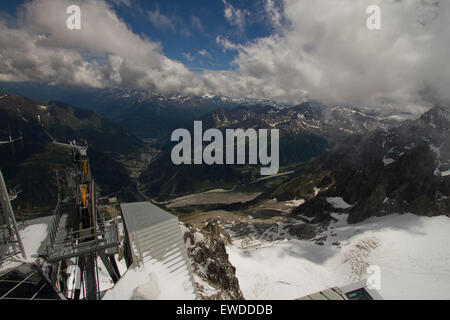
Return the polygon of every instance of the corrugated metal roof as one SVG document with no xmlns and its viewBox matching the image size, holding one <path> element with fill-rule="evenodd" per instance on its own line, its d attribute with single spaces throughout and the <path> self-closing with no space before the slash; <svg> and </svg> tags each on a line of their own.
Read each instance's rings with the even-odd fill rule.
<svg viewBox="0 0 450 320">
<path fill-rule="evenodd" d="M 177 217 L 163 210 L 149 202 L 121 204 L 121 208 L 132 251 L 134 255 L 133 259 L 136 264 L 146 264 L 152 261 L 156 261 L 162 264 L 167 270 L 175 275 L 185 274 L 192 284 L 194 293 L 196 292 L 195 285 L 189 259 L 182 235 L 179 221 Z"/>
<path fill-rule="evenodd" d="M 176 219 L 178 221 L 177 217 L 170 214 L 153 204 L 149 202 L 137 202 L 135 203 L 131 203 L 121 204 L 121 207 L 127 228 L 130 233 L 145 229 L 150 226 L 153 226 L 160 223 Z"/>
<path fill-rule="evenodd" d="M 323 291 L 306 296 L 299 299 L 297 300 L 348 300 L 344 292 L 343 292 L 338 288 L 332 288 Z"/>
<path fill-rule="evenodd" d="M 348 285 L 340 288 L 336 287 L 332 288 L 312 294 L 311 294 L 296 300 L 383 300 L 382 296 L 378 292 L 377 290 L 369 288 L 365 280 L 361 280 L 361 281 L 354 283 Z"/>
</svg>

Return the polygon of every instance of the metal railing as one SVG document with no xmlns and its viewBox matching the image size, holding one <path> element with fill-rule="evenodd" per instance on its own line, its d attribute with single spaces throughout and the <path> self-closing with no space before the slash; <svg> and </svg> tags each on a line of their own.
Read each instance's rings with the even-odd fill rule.
<svg viewBox="0 0 450 320">
<path fill-rule="evenodd" d="M 58 259 L 58 257 L 76 256 L 82 253 L 98 251 L 96 250 L 111 248 L 119 245 L 119 240 L 117 227 L 116 223 L 104 226 L 95 228 L 94 227 L 80 230 L 78 231 L 67 232 L 66 239 L 59 241 L 54 241 L 48 244 L 46 251 L 47 255 L 47 258 L 54 259 Z"/>
<path fill-rule="evenodd" d="M 119 245 L 120 241 L 118 235 L 117 216 L 110 222 L 106 224 L 104 215 L 98 211 L 96 205 L 92 206 L 95 212 L 93 213 L 94 225 L 88 228 L 74 231 L 73 226 L 68 230 L 66 225 L 61 225 L 61 218 L 67 214 L 67 220 L 73 218 L 69 209 L 65 209 L 66 205 L 62 202 L 58 191 L 58 201 L 54 210 L 53 218 L 49 230 L 48 242 L 44 250 L 41 255 L 44 259 L 57 260 L 64 257 L 81 255 L 81 253 L 92 252 L 104 249 L 112 248 Z M 70 224 L 70 220 L 65 222 Z M 75 208 L 75 203 L 72 207 Z"/>
<path fill-rule="evenodd" d="M 61 204 L 59 200 L 58 200 L 57 204 L 54 210 L 54 213 L 51 226 L 50 225 L 49 240 L 49 244 L 51 245 L 55 242 L 57 234 L 58 234 L 59 225 L 61 217 Z"/>
</svg>

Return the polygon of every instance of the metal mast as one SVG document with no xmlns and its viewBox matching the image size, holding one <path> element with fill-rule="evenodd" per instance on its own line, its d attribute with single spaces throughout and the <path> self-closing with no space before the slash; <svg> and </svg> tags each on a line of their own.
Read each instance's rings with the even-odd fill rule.
<svg viewBox="0 0 450 320">
<path fill-rule="evenodd" d="M 27 257 L 19 231 L 15 217 L 11 204 L 11 199 L 6 186 L 3 175 L 0 168 L 0 264 L 2 264 L 3 260 L 9 257 L 14 256 L 20 252 L 25 260 Z M 22 140 L 23 144 L 23 139 L 22 135 L 18 138 L 13 139 L 10 131 L 9 140 L 7 141 L 0 141 L 0 145 L 7 144 L 11 144 L 13 146 L 15 141 Z"/>
<path fill-rule="evenodd" d="M 0 263 L 7 257 L 16 255 L 20 249 L 20 251 L 24 259 L 27 258 L 26 254 L 19 231 L 12 207 L 10 202 L 10 198 L 4 179 L 3 175 L 0 168 L 0 201 L 1 205 L 0 218 L 0 259 L 1 259 Z M 19 250 L 17 249 L 17 245 L 19 246 Z"/>
</svg>

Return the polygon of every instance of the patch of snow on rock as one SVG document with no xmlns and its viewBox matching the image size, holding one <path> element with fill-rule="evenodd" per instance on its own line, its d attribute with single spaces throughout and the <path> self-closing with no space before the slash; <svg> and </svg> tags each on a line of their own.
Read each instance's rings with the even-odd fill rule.
<svg viewBox="0 0 450 320">
<path fill-rule="evenodd" d="M 395 162 L 395 160 L 391 158 L 383 158 L 383 162 L 385 166 L 386 166 Z"/>
<path fill-rule="evenodd" d="M 352 207 L 353 206 L 345 202 L 343 198 L 339 197 L 329 197 L 326 199 L 329 204 L 330 204 L 336 209 L 347 209 Z"/>
</svg>

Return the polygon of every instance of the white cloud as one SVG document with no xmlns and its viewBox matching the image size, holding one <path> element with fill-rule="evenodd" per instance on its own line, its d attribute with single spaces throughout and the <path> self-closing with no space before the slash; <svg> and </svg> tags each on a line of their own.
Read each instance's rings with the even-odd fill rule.
<svg viewBox="0 0 450 320">
<path fill-rule="evenodd" d="M 190 62 L 194 61 L 194 57 L 189 53 L 184 53 L 182 54 L 185 59 Z"/>
<path fill-rule="evenodd" d="M 225 17 L 230 24 L 231 25 L 236 26 L 242 29 L 245 27 L 246 21 L 246 16 L 250 14 L 248 10 L 244 9 L 235 8 L 225 0 L 223 0 L 224 6 L 225 6 L 224 13 Z"/>
<path fill-rule="evenodd" d="M 187 61 L 192 62 L 196 61 L 201 64 L 205 63 L 204 62 L 204 58 L 211 59 L 212 57 L 210 53 L 207 50 L 203 49 L 201 50 L 197 50 L 196 52 L 192 53 L 188 52 L 182 53 L 182 55 Z M 204 68 L 200 68 L 196 67 L 195 68 L 191 67 L 190 69 L 201 70 L 205 70 Z"/>
<path fill-rule="evenodd" d="M 210 53 L 207 50 L 203 49 L 202 50 L 198 50 L 197 53 L 202 56 L 207 58 L 211 58 L 212 57 Z"/>
<path fill-rule="evenodd" d="M 222 46 L 223 51 L 238 51 L 242 46 L 233 43 L 226 38 L 223 37 L 219 35 L 219 36 L 216 37 L 216 42 L 221 48 Z"/>
<path fill-rule="evenodd" d="M 116 5 L 123 5 L 129 7 L 131 6 L 131 0 L 112 0 L 112 2 Z"/>
<path fill-rule="evenodd" d="M 156 7 L 153 11 L 149 10 L 147 13 L 149 19 L 155 28 L 160 29 L 170 29 L 174 31 L 175 29 L 175 25 L 171 18 L 161 13 L 158 7 Z"/>
<path fill-rule="evenodd" d="M 255 93 L 280 93 L 279 99 L 297 101 L 303 96 L 330 102 L 375 105 L 389 101 L 405 106 L 423 103 L 418 91 L 426 89 L 435 92 L 438 99 L 449 101 L 450 67 L 446 60 L 450 53 L 450 45 L 448 41 L 450 14 L 450 3 L 418 0 L 402 1 L 338 1 L 334 0 L 306 1 L 286 0 L 283 5 L 286 24 L 279 33 L 238 46 L 218 36 L 217 41 L 223 48 L 239 50 L 234 62 L 238 67 L 238 75 L 258 79 L 267 79 L 264 83 L 268 90 L 260 88 Z M 381 31 L 371 31 L 366 28 L 366 7 L 376 2 L 381 6 L 382 26 Z"/>
<path fill-rule="evenodd" d="M 192 15 L 191 18 L 191 24 L 194 30 L 196 30 L 202 32 L 202 33 L 205 32 L 205 27 L 202 22 L 200 18 L 196 16 Z"/>
<path fill-rule="evenodd" d="M 42 81 L 54 84 L 81 85 L 99 87 L 112 86 L 136 87 L 166 92 L 183 89 L 183 83 L 189 83 L 192 74 L 182 63 L 169 59 L 163 55 L 159 44 L 136 34 L 120 19 L 106 2 L 86 0 L 79 2 L 82 14 L 81 30 L 69 30 L 65 27 L 66 7 L 72 3 L 68 0 L 55 1 L 49 0 L 27 2 L 24 7 L 17 28 L 10 27 L 4 22 L 0 23 L 0 53 L 3 57 L 0 61 L 0 80 L 23 80 Z"/>
<path fill-rule="evenodd" d="M 283 16 L 282 8 L 281 8 L 279 3 L 278 3 L 274 0 L 266 0 L 265 3 L 265 8 L 267 15 L 268 18 L 272 25 L 276 28 L 281 28 L 282 24 Z"/>
<path fill-rule="evenodd" d="M 65 29 L 66 9 L 72 1 L 35 0 L 25 4 L 16 22 L 0 20 L 0 81 L 42 81 L 54 84 L 81 85 L 97 87 L 118 86 L 155 90 L 165 93 L 199 94 L 210 93 L 239 97 L 269 98 L 285 102 L 296 103 L 308 98 L 334 103 L 368 105 L 392 104 L 410 109 L 423 103 L 424 97 L 440 101 L 450 101 L 450 65 L 448 61 L 450 46 L 448 39 L 450 32 L 450 2 L 419 0 L 398 1 L 388 0 L 332 0 L 310 1 L 285 0 L 281 5 L 272 1 L 266 1 L 266 13 L 276 28 L 275 34 L 240 44 L 234 43 L 220 34 L 216 38 L 217 45 L 236 54 L 233 71 L 206 71 L 199 73 L 192 72 L 181 63 L 165 56 L 159 43 L 133 32 L 129 26 L 121 20 L 106 2 L 90 0 L 79 1 L 82 12 L 82 30 Z M 369 31 L 366 27 L 366 7 L 371 4 L 377 4 L 381 7 L 382 27 L 380 31 Z M 238 20 L 235 11 L 230 7 L 229 17 Z M 196 54 L 207 57 L 207 52 L 199 50 Z"/>
</svg>

